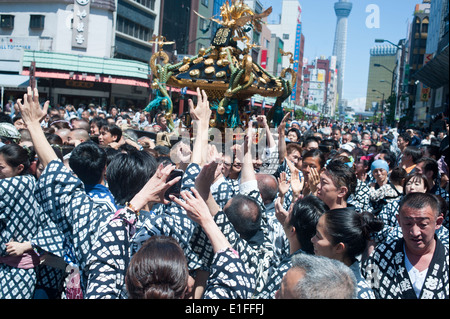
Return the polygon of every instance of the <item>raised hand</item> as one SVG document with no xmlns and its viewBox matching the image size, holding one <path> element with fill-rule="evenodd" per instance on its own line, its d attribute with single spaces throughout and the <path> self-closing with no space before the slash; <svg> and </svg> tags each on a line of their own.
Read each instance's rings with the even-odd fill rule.
<svg viewBox="0 0 450 319">
<path fill-rule="evenodd" d="M 286 172 L 281 172 L 279 177 L 278 178 L 278 186 L 279 196 L 282 200 L 283 199 L 285 194 L 288 192 L 290 184 L 288 180 L 287 181 L 287 176 Z"/>
<path fill-rule="evenodd" d="M 226 248 L 231 248 L 231 246 L 227 239 L 223 234 L 215 222 L 209 207 L 195 188 L 191 188 L 192 195 L 189 191 L 182 191 L 181 196 L 184 201 L 173 196 L 170 197 L 173 201 L 185 209 L 187 213 L 187 216 L 202 227 L 209 239 L 214 251 L 217 252 Z"/>
<path fill-rule="evenodd" d="M 169 181 L 167 179 L 172 171 L 175 169 L 175 165 L 168 165 L 164 168 L 162 164 L 160 164 L 155 174 L 149 180 L 139 192 L 133 198 L 130 203 L 136 210 L 140 210 L 148 203 L 162 203 L 167 204 L 171 203 L 163 197 L 168 188 L 177 183 L 182 177 L 179 176 Z"/>
<path fill-rule="evenodd" d="M 285 223 L 289 213 L 283 207 L 283 205 L 281 200 L 278 196 L 275 201 L 275 215 L 280 224 L 284 226 Z"/>
<path fill-rule="evenodd" d="M 291 172 L 291 187 L 293 192 L 294 198 L 297 198 L 301 193 L 303 189 L 304 183 L 304 179 L 301 179 L 301 181 L 299 175 L 299 171 L 295 166 Z"/>
<path fill-rule="evenodd" d="M 211 185 L 212 185 L 216 177 L 216 173 L 218 164 L 216 160 L 214 160 L 209 163 L 204 165 L 202 168 L 195 181 L 195 187 L 199 193 L 205 201 L 208 199 L 210 192 Z"/>
<path fill-rule="evenodd" d="M 278 134 L 284 136 L 285 134 L 286 123 L 288 118 L 289 118 L 290 114 L 290 112 L 289 112 L 284 115 L 284 116 L 278 127 Z"/>
<path fill-rule="evenodd" d="M 308 180 L 308 184 L 310 191 L 311 194 L 315 195 L 317 192 L 317 187 L 320 181 L 320 175 L 317 169 L 312 167 L 309 174 Z"/>
<path fill-rule="evenodd" d="M 40 123 L 47 115 L 48 108 L 49 104 L 49 100 L 45 102 L 42 109 L 39 102 L 39 95 L 36 87 L 33 91 L 30 86 L 27 89 L 27 93 L 24 94 L 23 99 L 18 99 L 17 102 L 19 108 L 24 122 L 27 126 L 36 123 Z"/>
<path fill-rule="evenodd" d="M 196 189 L 193 186 L 191 189 L 191 193 L 187 191 L 182 191 L 180 194 L 183 200 L 179 199 L 172 195 L 170 197 L 173 201 L 185 209 L 189 218 L 200 225 L 204 227 L 205 223 L 212 220 L 212 216 L 206 203 L 202 197 Z"/>
<path fill-rule="evenodd" d="M 193 101 L 189 98 L 188 103 L 190 111 L 191 118 L 194 120 L 198 120 L 204 122 L 208 122 L 208 125 L 212 113 L 209 104 L 208 98 L 204 90 L 199 91 L 201 90 L 197 87 L 197 105 L 195 108 Z"/>
</svg>

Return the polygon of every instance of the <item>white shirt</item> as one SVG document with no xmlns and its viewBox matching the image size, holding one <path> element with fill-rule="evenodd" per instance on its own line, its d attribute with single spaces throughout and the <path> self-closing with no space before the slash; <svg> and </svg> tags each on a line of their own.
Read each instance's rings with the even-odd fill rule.
<svg viewBox="0 0 450 319">
<path fill-rule="evenodd" d="M 409 275 L 412 284 L 415 292 L 418 299 L 419 297 L 427 274 L 428 268 L 422 271 L 420 271 L 413 266 L 410 262 L 405 252 L 404 251 L 405 255 L 405 265 Z"/>
</svg>

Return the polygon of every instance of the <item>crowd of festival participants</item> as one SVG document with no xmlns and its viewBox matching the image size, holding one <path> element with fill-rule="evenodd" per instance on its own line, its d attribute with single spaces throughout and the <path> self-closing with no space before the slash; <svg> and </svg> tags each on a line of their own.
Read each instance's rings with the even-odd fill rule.
<svg viewBox="0 0 450 319">
<path fill-rule="evenodd" d="M 189 99 L 189 110 L 180 116 L 134 110 L 105 109 L 95 105 L 50 107 L 48 102 L 39 103 L 38 91 L 28 88 L 27 93 L 2 113 L 0 123 L 0 298 L 5 299 L 264 299 L 449 299 L 449 220 L 448 117 L 442 116 L 434 131 L 325 120 L 294 119 L 289 112 L 275 128 L 264 115 L 252 114 L 242 125 L 242 134 L 235 134 L 230 147 L 211 137 L 211 111 L 205 92 L 197 91 L 196 105 Z"/>
</svg>

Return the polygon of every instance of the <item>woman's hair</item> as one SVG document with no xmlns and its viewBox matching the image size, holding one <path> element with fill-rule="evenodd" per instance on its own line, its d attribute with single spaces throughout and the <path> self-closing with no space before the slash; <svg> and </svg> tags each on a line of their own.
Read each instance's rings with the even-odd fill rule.
<svg viewBox="0 0 450 319">
<path fill-rule="evenodd" d="M 30 165 L 30 155 L 28 151 L 24 148 L 17 144 L 12 143 L 10 144 L 6 144 L 0 148 L 0 153 L 3 157 L 6 163 L 10 166 L 15 168 L 22 164 L 24 167 L 22 171 L 21 171 L 19 175 L 24 175 L 30 173 L 28 172 Z"/>
<path fill-rule="evenodd" d="M 407 173 L 405 169 L 401 167 L 395 167 L 392 171 L 389 178 L 392 183 L 399 185 L 404 185 L 404 181 L 408 174 Z"/>
<path fill-rule="evenodd" d="M 405 179 L 404 184 L 403 192 L 406 194 L 406 186 L 410 180 L 411 180 L 415 181 L 416 179 L 421 180 L 422 180 L 423 183 L 425 188 L 425 192 L 430 192 L 428 191 L 432 188 L 431 187 L 426 176 L 423 174 L 417 172 L 412 174 L 407 175 Z"/>
<path fill-rule="evenodd" d="M 323 213 L 328 210 L 327 205 L 321 200 L 315 196 L 309 195 L 301 199 L 297 200 L 294 204 L 291 214 L 291 218 L 287 221 L 289 225 L 295 227 L 297 238 L 301 246 L 302 251 L 312 254 L 314 253 L 314 249 L 311 240 L 315 233 L 317 224 Z"/>
<path fill-rule="evenodd" d="M 155 173 L 157 168 L 156 159 L 148 153 L 144 151 L 138 151 L 127 154 L 121 153 L 115 155 L 107 166 L 106 176 L 109 188 L 118 205 L 123 205 L 134 197 Z"/>
<path fill-rule="evenodd" d="M 183 251 L 177 241 L 171 237 L 154 235 L 148 239 L 138 251 L 133 256 L 128 267 L 125 279 L 126 286 L 130 299 L 175 299 L 182 298 L 187 288 L 189 274 L 186 259 Z"/>
<path fill-rule="evenodd" d="M 341 208 L 328 211 L 324 214 L 326 222 L 326 226 L 329 234 L 332 239 L 332 244 L 336 245 L 342 242 L 346 248 L 346 255 L 353 260 L 363 253 L 371 236 L 371 234 L 382 230 L 383 226 L 383 222 L 375 217 L 372 213 L 364 212 L 360 213 L 353 209 L 349 208 Z"/>
</svg>

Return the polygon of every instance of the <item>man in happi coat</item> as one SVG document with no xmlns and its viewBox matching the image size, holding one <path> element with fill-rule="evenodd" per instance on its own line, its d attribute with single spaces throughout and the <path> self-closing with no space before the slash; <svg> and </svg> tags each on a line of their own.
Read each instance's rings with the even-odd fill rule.
<svg viewBox="0 0 450 319">
<path fill-rule="evenodd" d="M 434 195 L 426 193 L 410 193 L 404 197 L 400 204 L 398 221 L 403 233 L 403 237 L 379 245 L 367 260 L 362 268 L 363 275 L 369 281 L 375 294 L 378 299 L 449 299 L 449 280 L 448 276 L 449 266 L 449 258 L 448 247 L 445 247 L 435 234 L 436 229 L 442 227 L 443 217 L 440 213 L 440 203 Z"/>
</svg>

